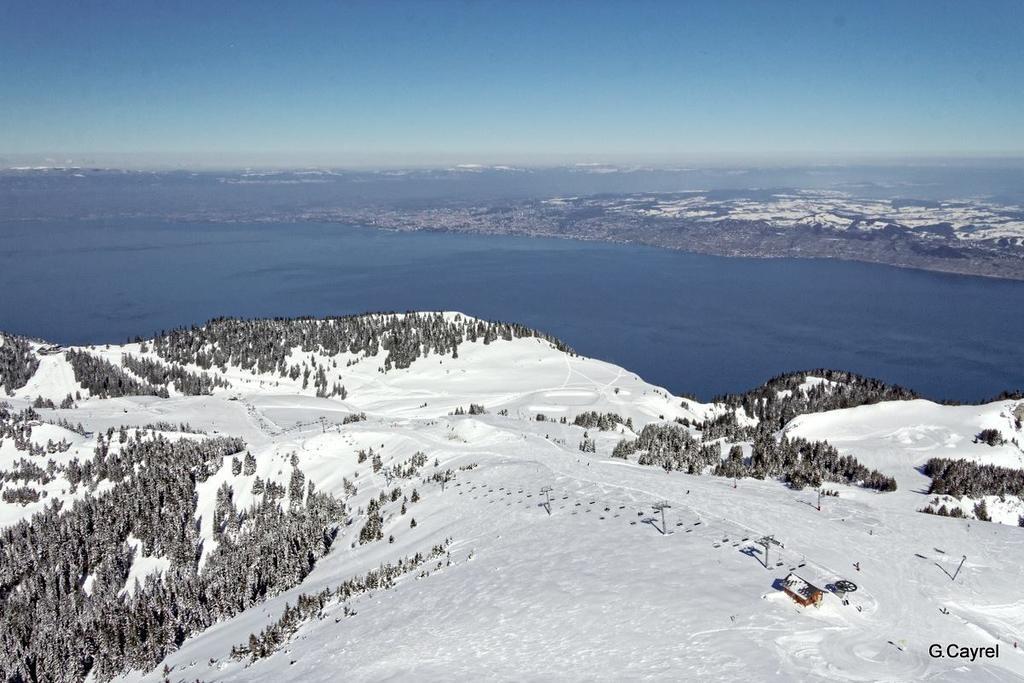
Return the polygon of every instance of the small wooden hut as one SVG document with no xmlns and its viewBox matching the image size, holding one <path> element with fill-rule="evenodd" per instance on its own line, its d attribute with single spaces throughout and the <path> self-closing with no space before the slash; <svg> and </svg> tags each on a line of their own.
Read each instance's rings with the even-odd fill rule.
<svg viewBox="0 0 1024 683">
<path fill-rule="evenodd" d="M 783 581 L 783 588 L 786 594 L 790 596 L 793 600 L 804 607 L 811 606 L 820 606 L 824 596 L 823 591 L 814 586 L 799 576 L 794 573 L 790 573 Z"/>
</svg>

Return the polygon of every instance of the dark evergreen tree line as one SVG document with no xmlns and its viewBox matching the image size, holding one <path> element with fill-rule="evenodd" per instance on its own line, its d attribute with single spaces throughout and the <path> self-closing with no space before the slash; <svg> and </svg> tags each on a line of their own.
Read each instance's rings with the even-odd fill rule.
<svg viewBox="0 0 1024 683">
<path fill-rule="evenodd" d="M 383 470 L 383 474 L 387 480 L 398 479 L 410 479 L 419 475 L 420 469 L 426 465 L 427 461 L 427 456 L 423 453 L 418 451 L 404 462 L 391 465 Z"/>
<path fill-rule="evenodd" d="M 721 458 L 721 447 L 716 443 L 702 444 L 686 429 L 680 425 L 651 423 L 643 428 L 635 444 L 636 450 L 641 452 L 638 458 L 638 464 L 659 466 L 667 471 L 678 470 L 694 474 L 700 474 L 705 467 L 716 464 Z"/>
<path fill-rule="evenodd" d="M 961 507 L 955 503 L 948 506 L 944 503 L 940 503 L 939 498 L 937 497 L 932 501 L 919 511 L 924 513 L 954 518 L 966 518 L 967 516 Z M 973 507 L 974 517 L 980 521 L 992 521 L 987 508 L 987 504 L 985 500 L 981 498 Z M 1020 516 L 1019 526 L 1024 526 L 1024 516 Z"/>
<path fill-rule="evenodd" d="M 715 402 L 723 403 L 734 409 L 742 408 L 748 416 L 754 417 L 774 430 L 780 429 L 797 416 L 802 414 L 827 411 L 892 400 L 907 400 L 921 398 L 917 393 L 909 389 L 849 372 L 825 369 L 782 374 L 771 379 L 761 386 L 742 394 L 727 394 L 714 398 Z M 822 383 L 803 389 L 799 389 L 809 376 L 819 377 L 835 384 Z"/>
<path fill-rule="evenodd" d="M 0 389 L 9 395 L 27 384 L 38 368 L 39 360 L 27 340 L 16 336 L 0 333 Z"/>
<path fill-rule="evenodd" d="M 53 400 L 48 398 L 44 399 L 40 394 L 32 403 L 32 407 L 36 409 L 56 409 L 56 405 Z"/>
<path fill-rule="evenodd" d="M 213 389 L 219 387 L 227 388 L 231 385 L 217 374 L 212 376 L 205 372 L 197 374 L 189 372 L 177 365 L 167 365 L 156 360 L 137 357 L 130 354 L 122 354 L 122 363 L 131 372 L 153 385 L 166 387 L 167 383 L 174 382 L 175 390 L 186 395 L 210 395 Z"/>
<path fill-rule="evenodd" d="M 135 395 L 151 395 L 167 398 L 169 394 L 166 387 L 140 382 L 126 373 L 119 367 L 96 355 L 72 349 L 67 351 L 66 357 L 73 370 L 76 380 L 94 396 L 108 398 Z"/>
<path fill-rule="evenodd" d="M 731 410 L 717 415 L 693 426 L 701 431 L 703 441 L 709 441 L 719 439 L 725 439 L 732 442 L 752 440 L 759 431 L 773 431 L 772 422 L 760 424 L 756 426 L 740 425 L 736 411 Z M 684 418 L 682 423 L 689 426 L 689 421 Z"/>
<path fill-rule="evenodd" d="M 56 469 L 55 461 L 50 460 L 47 469 L 34 462 L 20 457 L 9 470 L 0 470 L 0 483 L 21 481 L 27 483 L 34 480 L 43 486 L 53 480 Z"/>
<path fill-rule="evenodd" d="M 32 440 L 33 427 L 41 423 L 40 415 L 32 408 L 27 408 L 21 411 L 13 412 L 8 404 L 0 402 L 0 444 L 3 444 L 5 439 L 10 439 L 16 450 L 23 451 L 34 457 L 44 456 L 48 454 L 63 453 L 70 449 L 70 443 L 64 439 L 58 442 L 49 439 L 45 446 L 37 444 Z"/>
<path fill-rule="evenodd" d="M 637 449 L 636 440 L 628 439 L 621 439 L 616 445 L 613 450 L 611 455 L 616 458 L 627 459 L 629 455 L 635 453 Z"/>
<path fill-rule="evenodd" d="M 340 502 L 307 486 L 300 492 L 292 488 L 290 505 L 284 507 L 277 488 L 243 511 L 234 506 L 233 492 L 218 492 L 215 533 L 219 542 L 199 568 L 203 551 L 196 514 L 196 486 L 220 469 L 223 459 L 244 450 L 244 442 L 231 438 L 170 440 L 142 432 L 133 436 L 124 429 L 99 436 L 95 457 L 68 475 L 82 483 L 108 479 L 115 485 L 100 496 L 87 495 L 66 509 L 56 502 L 29 519 L 0 531 L 0 669 L 9 681 L 79 681 L 91 674 L 101 681 L 130 669 L 148 670 L 191 635 L 301 581 L 331 545 L 345 510 Z M 130 534 L 141 541 L 143 554 L 166 557 L 171 563 L 162 576 L 151 575 L 133 591 L 122 592 L 136 551 L 125 542 Z M 84 589 L 90 578 L 91 592 Z"/>
<path fill-rule="evenodd" d="M 206 434 L 205 430 L 195 428 L 190 424 L 185 422 L 175 423 L 164 421 L 160 421 L 153 423 L 148 423 L 141 428 L 155 431 L 174 432 L 202 434 Z"/>
<path fill-rule="evenodd" d="M 979 498 L 986 495 L 1008 495 L 1024 497 L 1024 470 L 1001 467 L 989 464 L 981 464 L 961 459 L 953 460 L 941 458 L 933 458 L 928 461 L 922 469 L 923 473 L 932 478 L 928 493 L 943 494 L 961 497 Z"/>
<path fill-rule="evenodd" d="M 784 436 L 780 441 L 768 434 L 762 433 L 754 440 L 750 465 L 747 469 L 749 475 L 757 478 L 780 477 L 794 488 L 800 489 L 806 486 L 818 487 L 825 481 L 857 485 L 882 491 L 895 491 L 897 486 L 894 479 L 875 470 L 870 470 L 850 455 L 840 455 L 837 449 L 825 441 L 810 441 L 800 438 L 789 438 Z"/>
<path fill-rule="evenodd" d="M 991 447 L 999 446 L 1005 444 L 1006 440 L 998 429 L 987 428 L 989 429 L 984 429 L 975 436 L 974 441 L 976 443 L 984 443 Z"/>
<path fill-rule="evenodd" d="M 631 430 L 633 429 L 632 419 L 625 419 L 620 415 L 614 412 L 602 413 L 595 411 L 587 411 L 576 416 L 573 422 L 574 425 L 582 427 L 586 429 L 592 429 L 596 428 L 600 431 L 610 431 L 615 429 L 619 424 L 624 425 Z"/>
<path fill-rule="evenodd" d="M 523 337 L 537 337 L 549 341 L 562 350 L 570 350 L 555 338 L 518 324 L 470 320 L 462 316 L 447 317 L 440 313 L 379 313 L 344 317 L 246 320 L 225 318 L 214 319 L 202 326 L 179 329 L 161 333 L 153 341 L 153 350 L 164 360 L 181 364 L 194 364 L 204 368 L 235 366 L 285 376 L 292 370 L 287 364 L 288 356 L 296 346 L 307 352 L 318 352 L 328 356 L 344 353 L 375 355 L 383 350 L 389 352 L 385 368 L 407 368 L 417 359 L 431 354 L 456 356 L 459 343 L 481 339 L 485 342 Z"/>
<path fill-rule="evenodd" d="M 712 474 L 731 478 L 752 477 L 757 478 L 778 477 L 794 488 L 800 489 L 806 486 L 819 486 L 825 481 L 858 485 L 883 491 L 896 491 L 896 480 L 875 470 L 870 470 L 850 455 L 842 456 L 831 444 L 784 437 L 777 441 L 772 433 L 765 429 L 760 430 L 755 438 L 749 463 L 744 460 L 742 447 L 733 446 L 724 461 L 718 441 L 699 441 L 682 425 L 653 423 L 645 426 L 636 441 L 622 440 L 615 448 L 612 455 L 624 458 L 633 452 L 639 452 L 638 464 L 660 466 L 667 470 L 682 470 L 692 474 L 700 474 L 706 467 L 713 466 Z"/>
<path fill-rule="evenodd" d="M 23 505 L 38 502 L 44 496 L 45 491 L 41 492 L 32 486 L 24 485 L 20 486 L 5 486 L 0 497 L 5 503 Z"/>
</svg>

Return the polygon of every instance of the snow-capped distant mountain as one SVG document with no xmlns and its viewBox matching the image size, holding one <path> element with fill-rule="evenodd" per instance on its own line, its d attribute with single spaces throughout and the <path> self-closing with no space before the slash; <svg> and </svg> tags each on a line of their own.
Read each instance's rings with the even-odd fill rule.
<svg viewBox="0 0 1024 683">
<path fill-rule="evenodd" d="M 911 391 L 835 370 L 782 375 L 749 392 L 707 404 L 676 396 L 615 365 L 577 355 L 557 339 L 518 325 L 484 322 L 453 312 L 269 321 L 222 320 L 123 346 L 69 348 L 0 334 L 0 482 L 0 600 L 0 667 L 9 678 L 168 680 L 592 679 L 809 680 L 1003 680 L 1024 675 L 1022 578 L 1019 559 L 1024 401 L 1011 397 L 975 406 L 944 406 L 921 400 Z M 932 643 L 999 648 L 999 656 L 969 660 L 928 654 Z M 818 606 L 802 606 L 786 590 L 790 573 L 820 592 Z"/>
<path fill-rule="evenodd" d="M 804 191 L 795 193 L 775 192 L 765 196 L 752 197 L 748 196 L 715 197 L 707 193 L 689 193 L 683 201 L 690 210 L 685 216 L 694 220 L 712 222 L 726 220 L 763 221 L 777 228 L 814 227 L 842 231 L 855 227 L 862 230 L 880 229 L 895 226 L 911 231 L 942 225 L 948 226 L 950 234 L 962 240 L 1024 239 L 1024 216 L 1020 206 L 1000 205 L 978 199 L 935 202 L 925 201 L 865 199 L 830 191 Z M 644 215 L 674 217 L 679 215 L 680 200 L 676 198 L 651 196 L 647 201 L 633 203 Z M 609 198 L 600 198 L 605 204 Z"/>
<path fill-rule="evenodd" d="M 367 170 L 321 167 L 220 170 L 124 170 L 83 165 L 80 160 L 72 164 L 17 164 L 18 168 L 0 168 L 0 196 L 8 196 L 2 216 L 9 222 L 110 218 L 119 220 L 147 218 L 172 222 L 347 223 L 393 230 L 553 237 L 631 243 L 726 256 L 820 258 L 854 260 L 944 272 L 1024 280 L 1024 207 L 1019 170 L 1008 168 L 997 172 L 955 167 L 891 168 L 855 167 L 811 168 L 664 168 L 591 162 L 566 166 L 534 167 L 466 162 L 443 168 L 400 168 Z"/>
</svg>

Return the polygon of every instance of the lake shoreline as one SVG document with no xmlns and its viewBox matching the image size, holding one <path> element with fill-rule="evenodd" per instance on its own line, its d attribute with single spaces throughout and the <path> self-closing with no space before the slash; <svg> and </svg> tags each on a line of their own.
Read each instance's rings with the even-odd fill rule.
<svg viewBox="0 0 1024 683">
<path fill-rule="evenodd" d="M 408 232 L 337 223 L 152 222 L 137 218 L 86 223 L 80 220 L 5 224 L 6 248 L 0 260 L 0 328 L 13 333 L 72 344 L 115 343 L 223 316 L 246 318 L 343 315 L 375 310 L 458 310 L 480 318 L 515 321 L 563 339 L 582 354 L 623 366 L 674 392 L 704 397 L 742 392 L 784 371 L 823 367 L 840 369 L 910 387 L 934 399 L 973 402 L 1024 387 L 1024 369 L 1013 363 L 1024 335 L 1024 320 L 1012 312 L 1024 309 L 1024 286 L 1017 281 L 929 271 L 838 259 L 730 257 L 608 241 L 470 234 L 424 230 Z"/>
</svg>

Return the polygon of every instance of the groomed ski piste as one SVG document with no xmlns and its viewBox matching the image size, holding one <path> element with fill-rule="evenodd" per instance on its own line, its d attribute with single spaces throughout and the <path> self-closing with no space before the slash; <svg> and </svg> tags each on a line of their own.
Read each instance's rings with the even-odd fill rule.
<svg viewBox="0 0 1024 683">
<path fill-rule="evenodd" d="M 301 381 L 230 366 L 221 376 L 231 385 L 204 396 L 137 397 L 89 398 L 59 349 L 44 354 L 33 377 L 5 401 L 20 410 L 40 396 L 56 402 L 79 391 L 75 408 L 39 411 L 43 418 L 84 424 L 86 436 L 49 423 L 32 430 L 35 443 L 68 439 L 72 448 L 53 457 L 89 459 L 97 432 L 126 425 L 185 423 L 200 431 L 243 438 L 258 465 L 252 474 L 232 474 L 230 461 L 199 486 L 197 511 L 205 553 L 216 546 L 212 527 L 217 488 L 229 482 L 239 508 L 256 501 L 252 485 L 257 478 L 287 485 L 294 460 L 317 489 L 344 498 L 352 524 L 343 525 L 330 551 L 301 583 L 188 639 L 154 670 L 126 672 L 122 680 L 223 681 L 446 680 L 896 680 L 1003 681 L 1024 679 L 1024 529 L 1017 527 L 1020 499 L 991 500 L 993 523 L 923 514 L 929 481 L 917 468 L 934 456 L 1023 468 L 1024 454 L 1014 442 L 993 447 L 973 441 L 979 430 L 996 427 L 1020 437 L 1012 417 L 1020 401 L 1000 401 L 980 406 L 944 406 L 922 400 L 894 401 L 796 417 L 784 432 L 826 441 L 897 480 L 899 489 L 890 493 L 826 482 L 822 487 L 839 493 L 819 499 L 815 487 L 795 491 L 779 481 L 670 472 L 610 455 L 621 438 L 634 436 L 623 423 L 608 432 L 574 426 L 573 418 L 584 411 L 615 412 L 639 430 L 648 423 L 705 420 L 724 408 L 682 399 L 612 364 L 561 351 L 543 338 L 521 338 L 496 343 L 464 342 L 456 357 L 428 355 L 405 369 L 382 370 L 385 353 L 332 357 L 349 396 L 319 399 Z M 299 600 L 439 545 L 444 549 L 387 587 L 361 591 L 300 620 L 277 649 L 265 657 L 231 656 Z M 384 505 L 383 540 L 360 545 L 357 510 L 397 484 L 419 495 L 403 515 L 395 501 Z M 71 494 L 60 476 L 44 486 L 46 497 L 28 505 L 0 502 L 0 525 L 8 526 Z M 798 605 L 782 588 L 792 572 L 825 593 L 820 607 Z M 157 358 L 138 344 L 81 348 L 120 366 L 122 354 Z M 166 570 L 167 558 L 147 557 L 138 543 L 130 581 Z M 426 463 L 414 477 L 400 482 L 383 474 L 423 453 Z M 949 657 L 949 646 L 998 647 L 998 657 Z M 8 469 L 22 455 L 9 440 L 0 446 L 0 469 Z M 834 588 L 843 579 L 857 585 L 844 599 Z M 586 430 L 597 446 L 594 453 L 579 450 Z M 377 467 L 358 453 L 371 450 L 381 458 Z M 296 348 L 290 360 L 301 363 L 309 356 Z M 195 434 L 165 432 L 170 438 L 202 438 Z M 485 407 L 481 414 L 461 414 L 473 404 Z"/>
</svg>

